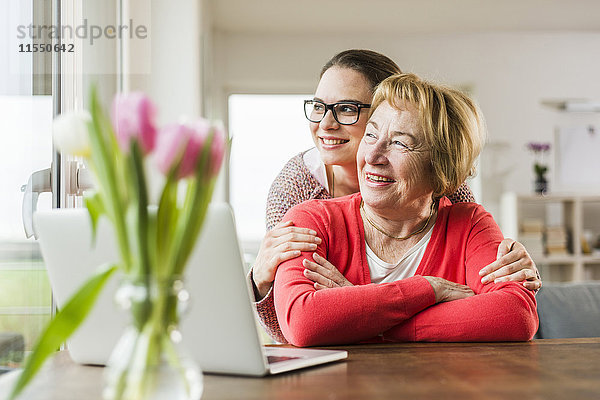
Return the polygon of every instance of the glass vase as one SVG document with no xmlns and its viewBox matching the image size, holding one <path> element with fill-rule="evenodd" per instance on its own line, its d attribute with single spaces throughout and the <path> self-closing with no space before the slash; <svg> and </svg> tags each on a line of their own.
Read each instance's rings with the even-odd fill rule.
<svg viewBox="0 0 600 400">
<path fill-rule="evenodd" d="M 116 299 L 122 308 L 130 312 L 132 319 L 113 351 L 105 370 L 105 386 L 102 397 L 107 400 L 156 400 L 160 399 L 179 400 L 199 400 L 203 390 L 203 380 L 200 368 L 185 352 L 179 327 L 179 318 L 187 306 L 189 295 L 185 289 L 182 280 L 177 278 L 158 281 L 148 278 L 125 280 L 116 292 Z"/>
<path fill-rule="evenodd" d="M 534 189 L 535 193 L 542 195 L 544 195 L 548 193 L 548 182 L 546 178 L 542 176 L 538 176 L 534 182 Z"/>
</svg>

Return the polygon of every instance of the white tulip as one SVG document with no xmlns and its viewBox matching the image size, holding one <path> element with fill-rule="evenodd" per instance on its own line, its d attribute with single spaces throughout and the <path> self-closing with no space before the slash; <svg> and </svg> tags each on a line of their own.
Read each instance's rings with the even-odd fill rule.
<svg viewBox="0 0 600 400">
<path fill-rule="evenodd" d="M 89 141 L 88 125 L 91 121 L 91 115 L 85 110 L 71 112 L 62 114 L 55 118 L 53 122 L 53 142 L 59 152 L 78 156 L 89 157 L 91 151 Z"/>
</svg>

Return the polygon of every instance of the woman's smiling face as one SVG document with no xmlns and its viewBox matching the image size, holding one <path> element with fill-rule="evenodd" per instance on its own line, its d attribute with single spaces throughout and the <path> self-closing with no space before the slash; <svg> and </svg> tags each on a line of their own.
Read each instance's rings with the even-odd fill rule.
<svg viewBox="0 0 600 400">
<path fill-rule="evenodd" d="M 314 143 L 319 151 L 323 162 L 327 165 L 342 165 L 355 164 L 357 151 L 365 130 L 366 123 L 368 116 L 368 109 L 361 109 L 358 121 L 352 125 L 341 125 L 335 120 L 331 111 L 327 111 L 322 121 L 318 123 L 309 122 Z M 372 97 L 371 88 L 366 78 L 360 73 L 349 68 L 331 67 L 321 77 L 313 99 L 329 104 L 346 101 L 370 104 Z"/>
<path fill-rule="evenodd" d="M 419 123 L 418 112 L 414 105 L 405 103 L 401 109 L 395 108 L 387 102 L 383 102 L 376 109 L 367 123 L 366 130 L 358 151 L 357 160 L 360 189 L 364 202 L 374 209 L 387 209 L 405 206 L 416 200 L 432 194 L 430 155 L 424 140 L 424 135 Z"/>
</svg>

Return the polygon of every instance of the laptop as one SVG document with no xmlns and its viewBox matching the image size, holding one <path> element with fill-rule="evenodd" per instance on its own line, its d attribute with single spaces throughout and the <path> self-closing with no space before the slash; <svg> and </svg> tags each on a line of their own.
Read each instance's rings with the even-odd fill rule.
<svg viewBox="0 0 600 400">
<path fill-rule="evenodd" d="M 252 376 L 264 376 L 335 361 L 347 358 L 347 351 L 293 348 L 266 347 L 261 345 L 256 313 L 251 302 L 232 210 L 227 203 L 212 203 L 209 207 L 202 232 L 186 268 L 185 286 L 191 299 L 187 314 L 180 320 L 185 349 L 199 365 L 203 372 Z M 100 265 L 118 260 L 118 253 L 112 227 L 105 217 L 99 221 L 95 246 L 92 242 L 90 219 L 86 209 L 63 209 L 36 212 L 34 216 L 34 229 L 37 234 L 53 292 L 59 308 Z M 67 343 L 70 355 L 75 362 L 83 364 L 105 365 L 111 353 L 128 322 L 128 313 L 115 304 L 113 297 L 121 277 L 113 275 L 88 317 Z"/>
</svg>

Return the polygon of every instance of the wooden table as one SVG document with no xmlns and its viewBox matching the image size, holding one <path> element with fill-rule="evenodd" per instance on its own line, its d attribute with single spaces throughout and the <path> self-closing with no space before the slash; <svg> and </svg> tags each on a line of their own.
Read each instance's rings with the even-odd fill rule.
<svg viewBox="0 0 600 400">
<path fill-rule="evenodd" d="M 421 398 L 444 399 L 600 399 L 600 338 L 585 339 L 552 339 L 521 343 L 453 343 L 449 344 L 421 343 L 382 345 L 365 345 L 334 347 L 347 350 L 350 356 L 346 361 L 266 378 L 248 378 L 204 374 L 204 399 L 389 399 L 416 399 Z M 62 400 L 101 399 L 102 368 L 75 365 L 64 351 L 50 361 L 21 398 L 27 399 Z M 6 390 L 7 380 L 3 376 L 0 380 L 0 393 Z"/>
</svg>

